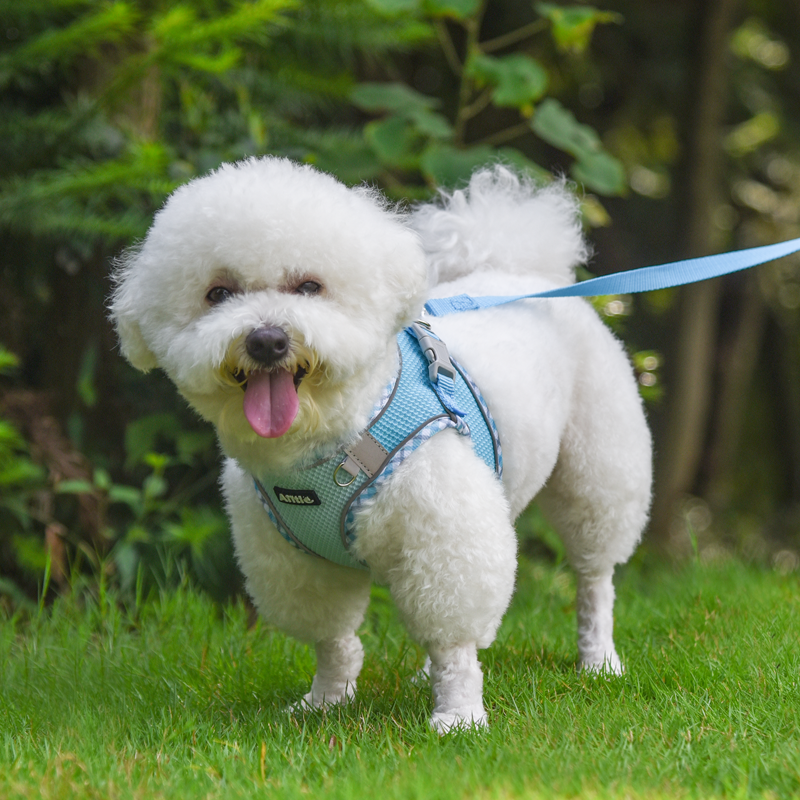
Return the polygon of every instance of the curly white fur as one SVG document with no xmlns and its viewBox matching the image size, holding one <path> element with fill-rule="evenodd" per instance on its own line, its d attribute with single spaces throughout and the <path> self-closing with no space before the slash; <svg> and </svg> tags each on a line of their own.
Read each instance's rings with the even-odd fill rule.
<svg viewBox="0 0 800 800">
<path fill-rule="evenodd" d="M 575 299 L 527 301 L 433 320 L 433 327 L 480 386 L 501 432 L 505 471 L 501 482 L 454 429 L 443 431 L 412 454 L 356 516 L 354 553 L 371 565 L 369 575 L 309 556 L 289 545 L 271 524 L 255 494 L 250 475 L 267 463 L 272 470 L 297 468 L 354 440 L 368 423 L 370 410 L 396 368 L 395 334 L 421 311 L 424 297 L 457 294 L 524 294 L 573 281 L 575 265 L 587 257 L 575 199 L 561 183 L 538 188 L 502 166 L 476 172 L 468 187 L 401 216 L 372 190 L 349 190 L 333 178 L 287 160 L 267 158 L 225 167 L 178 190 L 158 215 L 144 243 L 121 258 L 111 310 L 125 354 L 140 369 L 163 368 L 191 404 L 216 427 L 226 457 L 223 485 L 237 553 L 250 593 L 264 618 L 295 636 L 316 644 L 318 672 L 301 704 L 315 706 L 351 699 L 363 656 L 355 633 L 363 619 L 373 578 L 388 585 L 410 634 L 428 649 L 434 706 L 431 722 L 439 731 L 486 724 L 478 650 L 492 642 L 513 591 L 516 561 L 513 520 L 535 496 L 559 530 L 578 578 L 578 649 L 582 667 L 616 673 L 623 669 L 613 641 L 613 569 L 632 554 L 645 523 L 650 499 L 650 439 L 632 371 L 623 350 L 586 302 Z M 287 432 L 276 438 L 261 438 L 245 419 L 239 375 L 258 368 L 244 343 L 249 334 L 264 327 L 285 331 L 290 346 L 279 367 L 299 374 L 297 416 Z M 225 302 L 209 301 L 213 287 L 225 287 Z M 320 288 L 310 296 L 297 289 L 309 281 Z"/>
</svg>

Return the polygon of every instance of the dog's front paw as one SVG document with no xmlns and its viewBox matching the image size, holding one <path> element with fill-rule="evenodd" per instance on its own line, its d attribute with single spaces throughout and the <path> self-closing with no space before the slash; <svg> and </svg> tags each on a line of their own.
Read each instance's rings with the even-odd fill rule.
<svg viewBox="0 0 800 800">
<path fill-rule="evenodd" d="M 468 732 L 488 729 L 488 722 L 485 710 L 481 707 L 480 709 L 459 709 L 448 711 L 434 711 L 430 720 L 431 726 L 441 735 L 453 732 Z"/>
<path fill-rule="evenodd" d="M 322 687 L 315 684 L 316 678 L 310 690 L 298 701 L 290 705 L 288 710 L 292 713 L 301 713 L 330 706 L 347 704 L 352 700 L 355 694 L 355 684 L 349 682 L 343 685 Z"/>
<path fill-rule="evenodd" d="M 363 663 L 363 649 L 358 637 L 353 634 L 337 639 L 316 642 L 315 646 L 317 657 L 317 671 L 312 681 L 310 691 L 297 703 L 292 706 L 292 710 L 300 712 L 335 705 L 344 705 L 353 698 L 356 688 L 356 679 Z"/>
</svg>

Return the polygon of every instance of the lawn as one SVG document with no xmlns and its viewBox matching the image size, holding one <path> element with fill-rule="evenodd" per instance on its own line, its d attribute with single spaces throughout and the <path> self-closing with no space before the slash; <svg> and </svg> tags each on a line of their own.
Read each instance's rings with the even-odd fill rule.
<svg viewBox="0 0 800 800">
<path fill-rule="evenodd" d="M 413 798 L 800 797 L 800 591 L 797 574 L 785 576 L 732 562 L 710 568 L 694 564 L 681 570 L 636 566 L 618 573 L 617 644 L 628 670 L 622 678 L 592 678 L 575 672 L 574 582 L 568 569 L 522 559 L 516 596 L 495 645 L 482 653 L 490 731 L 438 737 L 428 729 L 429 689 L 413 681 L 424 655 L 405 635 L 385 591 L 377 589 L 362 633 L 367 655 L 355 702 L 345 708 L 294 715 L 286 709 L 307 687 L 314 669 L 313 651 L 252 620 L 244 603 L 221 608 L 190 588 L 156 593 L 148 600 L 126 606 L 107 595 L 58 600 L 51 608 L 4 619 L 0 626 L 0 798 L 227 798 L 248 797 Z"/>
</svg>

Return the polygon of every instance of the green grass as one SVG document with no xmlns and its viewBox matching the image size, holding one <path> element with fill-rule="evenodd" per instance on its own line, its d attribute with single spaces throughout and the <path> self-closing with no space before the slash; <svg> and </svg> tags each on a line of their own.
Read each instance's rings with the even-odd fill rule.
<svg viewBox="0 0 800 800">
<path fill-rule="evenodd" d="M 732 563 L 714 568 L 693 566 L 683 571 L 628 569 L 618 576 L 617 643 L 629 671 L 620 679 L 599 679 L 575 674 L 574 581 L 567 570 L 522 561 L 517 594 L 495 645 L 482 653 L 491 731 L 438 737 L 428 729 L 429 691 L 411 681 L 424 656 L 406 637 L 383 590 L 377 590 L 362 633 L 367 655 L 356 701 L 346 708 L 295 716 L 285 710 L 307 687 L 315 666 L 310 650 L 261 625 L 250 626 L 243 604 L 222 609 L 187 588 L 127 610 L 108 600 L 60 600 L 43 613 L 6 619 L 0 625 L 0 798 L 169 798 L 286 797 L 375 798 L 701 797 L 800 796 L 800 597 L 797 579 Z"/>
</svg>

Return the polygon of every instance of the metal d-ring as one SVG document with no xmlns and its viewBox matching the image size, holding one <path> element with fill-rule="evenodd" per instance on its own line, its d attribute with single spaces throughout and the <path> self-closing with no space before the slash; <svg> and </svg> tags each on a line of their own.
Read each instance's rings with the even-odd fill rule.
<svg viewBox="0 0 800 800">
<path fill-rule="evenodd" d="M 336 468 L 333 474 L 333 480 L 336 485 L 341 488 L 346 488 L 350 486 L 356 479 L 358 475 L 352 475 L 349 481 L 345 483 L 340 483 L 337 477 L 339 470 L 343 467 L 346 462 L 344 461 L 336 467 Z"/>
</svg>

